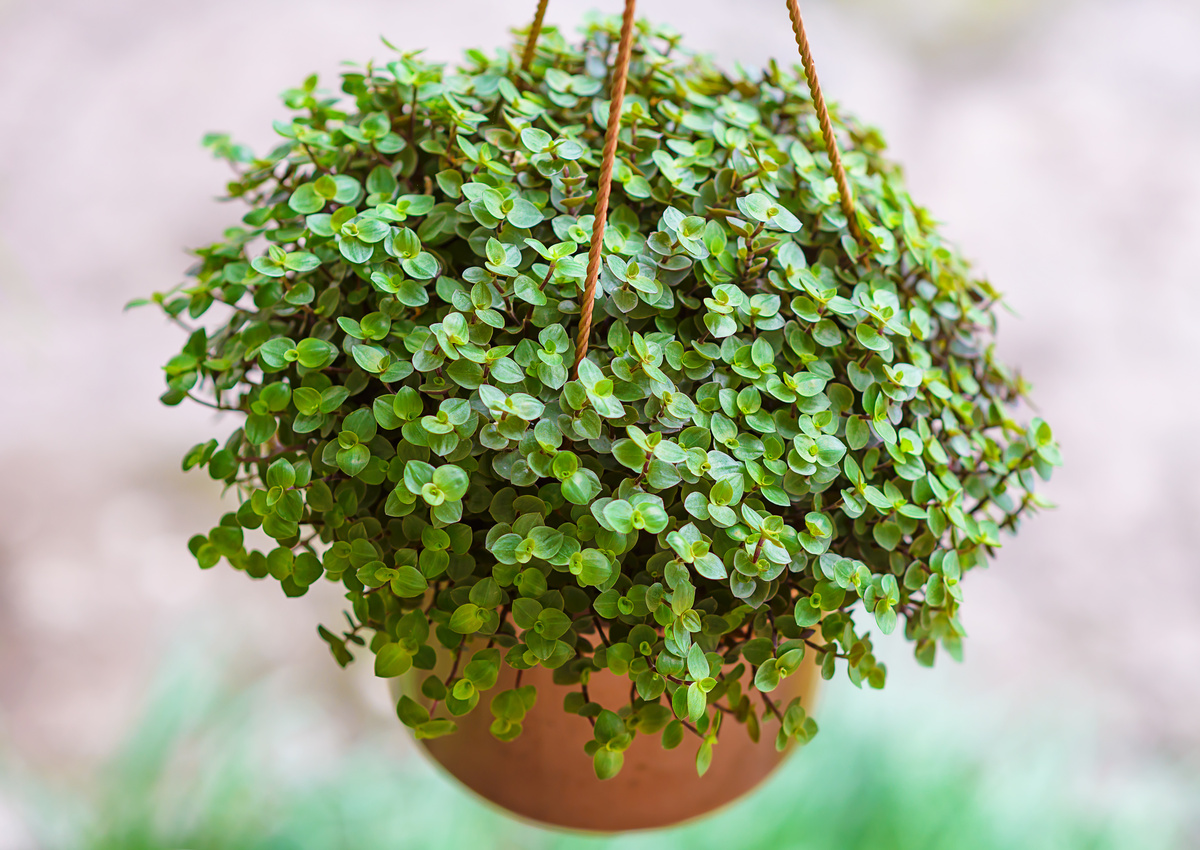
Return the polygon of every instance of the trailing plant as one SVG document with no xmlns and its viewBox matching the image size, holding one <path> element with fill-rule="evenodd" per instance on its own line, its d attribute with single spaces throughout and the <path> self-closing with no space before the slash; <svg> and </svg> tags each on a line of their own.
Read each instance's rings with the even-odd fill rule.
<svg viewBox="0 0 1200 850">
<path fill-rule="evenodd" d="M 994 357 L 996 291 L 939 237 L 931 217 L 910 199 L 877 131 L 841 120 L 863 245 L 851 236 L 802 74 L 771 64 L 759 76 L 729 75 L 679 48 L 679 35 L 642 23 L 637 28 L 589 356 L 572 369 L 616 21 L 601 20 L 577 44 L 548 29 L 529 73 L 517 69 L 513 51 L 473 52 L 454 70 L 407 53 L 342 74 L 342 97 L 321 92 L 315 75 L 283 95 L 294 117 L 274 124 L 282 143 L 261 158 L 220 134 L 206 142 L 238 172 L 227 193 L 251 208 L 222 240 L 199 250 L 188 283 L 152 299 L 192 333 L 166 367 L 168 405 L 192 399 L 239 418 L 232 435 L 193 446 L 183 461 L 235 489 L 241 506 L 189 545 L 204 569 L 222 560 L 297 597 L 321 579 L 341 584 L 349 604 L 346 627 L 319 628 L 340 665 L 366 646 L 383 678 L 419 670 L 420 694 L 399 699 L 399 718 L 426 739 L 455 731 L 455 719 L 485 703 L 497 738 L 515 738 L 536 695 L 530 686 L 495 691 L 499 668 L 554 667 L 556 682 L 580 685 L 563 708 L 591 719 L 596 734 L 588 749 L 600 778 L 614 775 L 633 736 L 659 734 L 667 748 L 694 736 L 703 773 L 724 723 L 743 722 L 757 740 L 766 725 L 780 748 L 817 730 L 801 705 L 771 695 L 811 655 L 827 679 L 841 668 L 856 685 L 884 686 L 870 634 L 902 628 L 922 665 L 962 651 L 962 574 L 984 564 L 1021 518 L 1044 504 L 1032 489 L 1060 460 L 1047 424 L 1013 419 L 1027 386 Z M 631 680 L 627 705 L 590 702 L 585 683 L 601 670 Z M 439 654 L 453 657 L 448 675 L 433 672 Z"/>
</svg>

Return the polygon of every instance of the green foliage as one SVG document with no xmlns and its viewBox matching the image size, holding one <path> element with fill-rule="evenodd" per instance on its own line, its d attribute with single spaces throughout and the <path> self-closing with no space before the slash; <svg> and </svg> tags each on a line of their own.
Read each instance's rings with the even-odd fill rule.
<svg viewBox="0 0 1200 850">
<path fill-rule="evenodd" d="M 270 575 L 293 597 L 323 578 L 345 588 L 348 628 L 319 631 L 342 666 L 366 646 L 383 678 L 418 671 L 424 703 L 406 696 L 397 713 L 422 738 L 454 732 L 456 716 L 491 708 L 497 737 L 515 738 L 535 693 L 494 690 L 500 666 L 556 668 L 560 682 L 582 686 L 565 707 L 591 719 L 597 734 L 587 749 L 601 778 L 615 774 L 634 735 L 662 733 L 665 746 L 695 735 L 698 771 L 707 769 L 723 721 L 773 728 L 777 747 L 809 740 L 817 728 L 798 703 L 778 704 L 769 695 L 810 656 L 828 679 L 841 668 L 856 685 L 884 686 L 885 670 L 872 653 L 871 620 L 886 635 L 901 625 L 922 664 L 961 652 L 962 574 L 983 564 L 1018 520 L 1042 504 L 1032 488 L 1060 459 L 1047 424 L 1021 425 L 1010 414 L 1027 387 L 993 358 L 996 292 L 936 235 L 930 216 L 911 201 L 875 130 L 840 122 L 865 248 L 849 237 L 803 78 L 772 64 L 759 79 L 729 76 L 679 49 L 675 35 L 639 23 L 588 359 L 570 373 L 606 110 L 604 58 L 616 31 L 614 21 L 591 25 L 579 45 L 547 32 L 531 74 L 516 72 L 512 52 L 472 53 L 454 70 L 408 55 L 343 74 L 341 99 L 318 91 L 316 77 L 284 95 L 295 117 L 275 125 L 282 144 L 260 159 L 216 136 L 215 149 L 239 171 L 228 192 L 251 209 L 223 240 L 200 250 L 188 285 L 153 299 L 176 321 L 203 320 L 167 367 L 167 405 L 192 397 L 246 417 L 229 438 L 195 446 L 183 460 L 238 489 L 243 505 L 190 545 L 202 568 L 224 559 L 257 579 Z M 585 678 L 604 668 L 632 681 L 628 705 L 589 703 Z M 267 552 L 249 547 L 242 531 L 259 529 L 275 543 Z M 439 650 L 457 657 L 449 678 L 432 673 Z"/>
</svg>

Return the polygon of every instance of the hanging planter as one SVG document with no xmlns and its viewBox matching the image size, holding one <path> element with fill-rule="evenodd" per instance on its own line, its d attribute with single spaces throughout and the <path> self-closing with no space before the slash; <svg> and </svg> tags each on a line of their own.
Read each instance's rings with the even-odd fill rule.
<svg viewBox="0 0 1200 850">
<path fill-rule="evenodd" d="M 1059 460 L 1048 425 L 1011 416 L 1027 387 L 993 357 L 995 291 L 940 239 L 928 214 L 911 201 L 876 132 L 829 118 L 794 1 L 788 3 L 806 74 L 771 66 L 758 78 L 730 76 L 682 50 L 677 35 L 625 17 L 588 26 L 580 43 L 541 28 L 544 2 L 520 53 L 472 54 L 455 70 L 407 54 L 342 75 L 343 99 L 320 92 L 315 77 L 284 96 L 297 115 L 275 125 L 284 141 L 262 158 L 218 135 L 208 141 L 239 173 L 228 192 L 251 208 L 222 241 L 200 250 L 188 284 L 153 298 L 179 324 L 202 320 L 167 367 L 167 405 L 192 399 L 243 418 L 229 437 L 196 445 L 183 460 L 237 489 L 242 505 L 189 544 L 202 568 L 227 563 L 296 597 L 323 579 L 345 590 L 347 625 L 319 629 L 340 665 L 368 650 L 378 676 L 396 680 L 397 716 L 444 766 L 479 793 L 521 815 L 561 826 L 612 831 L 674 823 L 728 802 L 761 781 L 790 745 L 811 739 L 815 672 L 882 688 L 871 635 L 902 629 L 922 665 L 961 650 L 961 575 L 986 563 L 1005 531 L 1042 504 L 1032 488 Z"/>
<path fill-rule="evenodd" d="M 494 688 L 502 693 L 519 685 L 537 696 L 522 720 L 522 730 L 516 738 L 496 738 L 491 712 L 474 711 L 456 719 L 456 733 L 419 741 L 429 755 L 448 772 L 480 796 L 520 816 L 544 824 L 601 832 L 643 829 L 681 822 L 707 813 L 740 797 L 762 782 L 783 760 L 788 752 L 763 743 L 745 724 L 728 723 L 720 733 L 719 753 L 703 775 L 698 774 L 694 749 L 681 745 L 666 750 L 657 735 L 637 735 L 622 753 L 623 765 L 619 773 L 599 783 L 590 760 L 579 757 L 596 734 L 592 726 L 562 707 L 580 699 L 580 685 L 555 683 L 553 670 L 537 665 L 521 673 L 520 683 L 515 669 L 503 667 Z M 785 706 L 795 700 L 810 710 L 814 703 L 820 670 L 810 655 L 795 674 L 783 680 L 771 696 Z M 619 705 L 630 700 L 629 678 L 604 669 L 589 675 L 588 699 L 600 705 Z M 415 693 L 423 675 L 393 678 L 393 696 L 399 700 L 406 688 Z M 436 674 L 445 678 L 452 662 L 449 653 L 442 653 L 443 662 L 433 668 Z"/>
</svg>

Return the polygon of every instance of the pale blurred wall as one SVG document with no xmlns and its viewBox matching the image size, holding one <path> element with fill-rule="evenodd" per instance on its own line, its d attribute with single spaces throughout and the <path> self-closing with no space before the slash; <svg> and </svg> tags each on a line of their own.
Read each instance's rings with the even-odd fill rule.
<svg viewBox="0 0 1200 850">
<path fill-rule="evenodd" d="M 181 451 L 212 432 L 212 417 L 197 407 L 161 408 L 159 365 L 182 343 L 179 333 L 150 312 L 119 313 L 126 299 L 173 285 L 188 262 L 182 248 L 210 242 L 238 213 L 215 202 L 227 173 L 198 148 L 203 132 L 223 129 L 261 148 L 271 143 L 270 120 L 282 113 L 276 94 L 315 69 L 331 74 L 340 60 L 384 55 L 377 34 L 450 60 L 464 47 L 494 45 L 532 13 L 531 2 L 209 0 L 190 4 L 126 0 L 0 0 L 0 699 L 0 746 L 38 765 L 81 771 L 109 752 L 129 724 L 171 642 L 188 636 L 236 646 L 239 675 L 284 677 L 296 689 L 335 705 L 353 721 L 329 733 L 331 748 L 365 718 L 386 722 L 382 693 L 366 671 L 340 675 L 312 633 L 317 618 L 337 616 L 331 587 L 297 602 L 221 567 L 201 574 L 183 544 L 220 514 L 216 490 L 201 477 L 178 473 Z M 1108 2 L 812 0 L 803 5 L 827 94 L 884 130 L 908 172 L 914 197 L 930 206 L 1023 318 L 1004 321 L 1001 349 L 1035 382 L 1037 401 L 1063 443 L 1067 465 L 1048 490 L 1061 509 L 1034 520 L 991 569 L 967 582 L 968 665 L 917 670 L 902 647 L 890 653 L 894 687 L 980 694 L 998 706 L 1083 705 L 1086 718 L 1102 724 L 1114 762 L 1166 753 L 1200 762 L 1197 726 L 1200 572 L 1194 550 L 1200 512 L 1200 461 L 1191 449 L 1199 405 L 1195 388 L 1198 307 L 1195 252 L 1200 216 L 1200 7 L 1192 0 L 1112 0 Z M 782 1 L 642 0 L 641 14 L 675 23 L 694 47 L 749 64 L 794 54 Z M 553 0 L 550 19 L 573 24 L 593 2 Z M 886 693 L 870 697 L 886 712 Z"/>
</svg>

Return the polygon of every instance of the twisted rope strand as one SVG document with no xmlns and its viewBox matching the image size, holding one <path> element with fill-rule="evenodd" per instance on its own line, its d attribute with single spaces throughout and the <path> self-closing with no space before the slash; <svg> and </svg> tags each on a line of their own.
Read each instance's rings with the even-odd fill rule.
<svg viewBox="0 0 1200 850">
<path fill-rule="evenodd" d="M 600 172 L 592 236 L 590 243 L 585 287 L 583 295 L 573 374 L 577 380 L 579 365 L 586 355 L 591 327 L 596 288 L 599 274 L 600 258 L 606 222 L 614 162 L 631 51 L 632 35 L 636 0 L 626 0 L 612 86 L 611 99 Z"/>
<path fill-rule="evenodd" d="M 522 71 L 528 71 L 531 65 L 537 42 L 540 36 L 546 11 L 548 4 L 548 0 L 539 0 L 534 19 L 530 28 L 523 54 L 521 65 Z"/>
<path fill-rule="evenodd" d="M 828 156 L 831 162 L 839 194 L 841 207 L 847 218 L 851 234 L 859 245 L 866 246 L 855 215 L 853 195 L 841 159 L 833 131 L 831 119 L 820 87 L 808 39 L 803 24 L 797 0 L 786 0 L 796 41 L 801 57 L 809 89 L 812 96 Z"/>
</svg>

